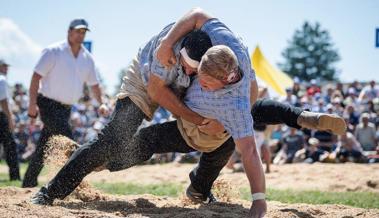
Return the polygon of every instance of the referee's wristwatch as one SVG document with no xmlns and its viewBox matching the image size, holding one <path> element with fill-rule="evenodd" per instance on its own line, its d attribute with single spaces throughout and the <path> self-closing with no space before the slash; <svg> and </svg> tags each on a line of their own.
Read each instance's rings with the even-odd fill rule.
<svg viewBox="0 0 379 218">
<path fill-rule="evenodd" d="M 38 117 L 38 113 L 34 114 L 36 115 L 30 115 L 32 114 L 28 113 L 28 117 L 33 118 L 34 119 Z"/>
</svg>

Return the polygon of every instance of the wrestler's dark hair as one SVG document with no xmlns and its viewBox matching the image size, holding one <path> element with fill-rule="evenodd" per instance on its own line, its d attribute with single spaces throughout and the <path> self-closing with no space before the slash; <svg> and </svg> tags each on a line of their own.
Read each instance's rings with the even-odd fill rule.
<svg viewBox="0 0 379 218">
<path fill-rule="evenodd" d="M 187 34 L 184 39 L 181 46 L 182 48 L 185 47 L 189 57 L 192 59 L 200 62 L 200 61 L 202 57 L 205 53 L 212 45 L 211 40 L 207 33 L 203 31 L 199 30 L 194 30 Z"/>
</svg>

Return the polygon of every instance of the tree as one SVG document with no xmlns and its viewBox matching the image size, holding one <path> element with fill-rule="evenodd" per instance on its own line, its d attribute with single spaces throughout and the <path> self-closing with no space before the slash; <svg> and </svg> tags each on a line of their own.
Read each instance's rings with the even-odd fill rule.
<svg viewBox="0 0 379 218">
<path fill-rule="evenodd" d="M 322 81 L 327 81 L 338 80 L 337 75 L 338 73 L 333 64 L 341 59 L 336 49 L 335 49 L 328 31 L 326 30 L 322 30 L 318 22 L 313 26 L 306 21 L 302 26 L 302 29 L 295 31 L 292 40 L 289 41 L 289 45 L 282 53 L 282 55 L 285 59 L 284 63 L 279 63 L 279 67 L 292 77 L 297 77 L 305 81 L 308 81 L 312 79 L 319 79 Z"/>
</svg>

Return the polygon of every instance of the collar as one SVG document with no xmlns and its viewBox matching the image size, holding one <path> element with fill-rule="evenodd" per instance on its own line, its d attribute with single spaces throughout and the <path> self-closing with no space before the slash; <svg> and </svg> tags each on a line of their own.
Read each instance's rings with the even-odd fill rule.
<svg viewBox="0 0 379 218">
<path fill-rule="evenodd" d="M 66 49 L 73 55 L 72 51 L 71 46 L 68 41 L 67 38 L 63 43 L 63 48 Z M 83 51 L 84 53 L 84 48 L 86 48 L 82 45 L 84 44 L 81 44 L 81 47 L 78 54 L 82 53 Z"/>
</svg>

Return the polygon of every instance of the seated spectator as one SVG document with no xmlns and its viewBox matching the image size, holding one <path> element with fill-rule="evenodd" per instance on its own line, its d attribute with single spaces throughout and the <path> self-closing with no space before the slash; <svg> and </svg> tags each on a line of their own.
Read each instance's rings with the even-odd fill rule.
<svg viewBox="0 0 379 218">
<path fill-rule="evenodd" d="M 334 97 L 332 100 L 332 104 L 334 113 L 340 115 L 338 116 L 343 116 L 344 108 L 343 101 L 342 103 L 342 98 L 338 97 Z"/>
<path fill-rule="evenodd" d="M 98 134 L 101 130 L 102 129 L 104 128 L 104 124 L 102 122 L 98 121 L 96 121 L 93 125 L 93 127 L 87 129 L 86 132 L 84 139 L 85 142 L 90 141 L 96 138 Z"/>
<path fill-rule="evenodd" d="M 196 151 L 192 151 L 194 152 L 186 153 L 169 153 L 172 154 L 172 158 L 175 163 L 198 163 L 198 162 L 200 159 L 200 152 Z"/>
<path fill-rule="evenodd" d="M 312 79 L 310 83 L 311 83 L 310 87 L 307 90 L 307 95 L 309 96 L 313 96 L 317 93 L 321 93 L 321 89 L 320 88 L 317 84 L 317 81 L 314 79 Z"/>
<path fill-rule="evenodd" d="M 297 151 L 302 149 L 303 147 L 304 149 L 304 138 L 302 134 L 298 132 L 296 128 L 291 128 L 289 133 L 285 135 L 281 141 L 283 146 L 281 150 L 275 158 L 273 163 L 279 164 L 288 163 L 292 163 L 294 158 Z"/>
<path fill-rule="evenodd" d="M 337 140 L 337 136 L 332 134 L 332 133 L 325 131 L 315 131 L 313 135 L 314 138 L 318 139 L 319 143 L 318 148 L 325 151 L 330 152 L 334 151 L 336 147 Z"/>
<path fill-rule="evenodd" d="M 361 162 L 363 158 L 362 152 L 363 152 L 361 145 L 357 140 L 353 134 L 347 131 L 344 135 L 340 136 L 340 139 L 337 146 L 336 152 L 339 162 L 346 162 L 348 161 L 353 162 Z"/>
<path fill-rule="evenodd" d="M 364 151 L 375 151 L 377 145 L 376 134 L 376 129 L 374 125 L 375 124 L 370 123 L 369 120 L 369 114 L 364 112 L 361 116 L 361 121 L 357 127 L 356 126 L 355 136 L 359 142 L 361 144 Z"/>
<path fill-rule="evenodd" d="M 270 173 L 271 157 L 271 153 L 266 140 L 265 139 L 265 135 L 264 131 L 266 130 L 266 125 L 258 125 L 254 123 L 255 136 L 257 151 L 258 151 L 260 156 L 266 164 L 266 173 Z M 241 156 L 239 152 L 236 149 L 230 158 L 226 166 L 227 168 L 231 169 L 236 172 L 242 172 L 244 171 L 243 167 L 241 163 Z"/>
<path fill-rule="evenodd" d="M 75 112 L 71 114 L 70 122 L 72 127 L 72 134 L 74 141 L 79 142 L 77 143 L 82 144 L 86 141 L 85 140 L 86 129 L 83 122 L 87 121 L 85 120 L 87 119 L 82 119 L 83 116 L 79 113 L 77 112 Z"/>
<path fill-rule="evenodd" d="M 17 146 L 17 152 L 19 155 L 19 159 L 21 159 L 21 155 L 26 152 L 26 147 L 28 146 L 29 138 L 29 131 L 28 131 L 26 123 L 23 121 L 22 121 L 18 123 L 17 126 L 15 133 L 15 139 Z"/>
<path fill-rule="evenodd" d="M 359 96 L 360 103 L 361 102 L 366 102 L 370 100 L 372 100 L 378 97 L 379 97 L 379 88 L 374 80 L 373 80 L 371 81 L 370 81 L 369 85 L 365 86 L 362 90 Z"/>
<path fill-rule="evenodd" d="M 345 122 L 347 125 L 347 130 L 345 131 L 353 133 L 355 132 L 355 127 L 357 127 L 349 122 L 349 117 L 347 116 L 342 117 L 344 118 Z"/>
<path fill-rule="evenodd" d="M 379 111 L 379 98 L 377 99 L 368 101 L 367 108 L 366 112 L 369 114 L 369 122 L 374 124 L 375 126 L 379 126 L 379 115 L 378 117 Z M 375 101 L 376 103 L 373 102 Z"/>
<path fill-rule="evenodd" d="M 368 163 L 379 163 L 379 144 L 376 148 L 376 152 L 372 154 L 367 155 Z"/>
<path fill-rule="evenodd" d="M 334 89 L 331 84 L 329 84 L 326 89 L 326 95 L 324 97 L 324 99 L 323 99 L 326 104 L 327 104 L 331 103 L 332 97 L 334 90 Z"/>
<path fill-rule="evenodd" d="M 313 112 L 326 113 L 326 108 L 324 104 L 324 100 L 320 99 L 318 100 L 316 105 L 314 105 L 312 110 Z"/>
<path fill-rule="evenodd" d="M 14 97 L 14 101 L 15 103 L 19 108 L 22 113 L 26 111 L 27 111 L 29 103 L 29 98 L 26 94 L 25 92 L 21 92 L 19 93 Z"/>
<path fill-rule="evenodd" d="M 30 135 L 29 133 L 30 138 L 30 142 L 26 148 L 25 149 L 24 153 L 21 154 L 21 161 L 24 162 L 29 160 L 36 149 L 36 146 L 39 138 L 41 134 L 42 128 L 43 123 L 39 120 L 35 121 L 37 122 L 31 123 L 29 125 L 29 129 Z"/>
<path fill-rule="evenodd" d="M 281 97 L 279 100 L 280 102 L 285 103 L 292 105 L 296 105 L 296 104 L 298 100 L 296 96 L 292 93 L 292 89 L 290 88 L 286 88 L 286 96 Z"/>
<path fill-rule="evenodd" d="M 302 108 L 306 110 L 310 110 L 311 111 L 313 107 L 314 103 L 314 100 L 312 96 L 305 94 L 307 95 L 302 96 L 300 100 L 300 104 Z"/>
<path fill-rule="evenodd" d="M 357 96 L 359 96 L 357 95 L 361 92 L 362 88 L 361 84 L 356 80 L 354 80 L 349 86 L 349 88 L 353 88 L 354 89 Z"/>
<path fill-rule="evenodd" d="M 300 81 L 298 77 L 296 77 L 292 80 L 294 81 L 292 89 L 292 93 L 298 98 L 303 95 L 300 84 Z M 297 104 L 296 106 L 298 106 Z"/>
<path fill-rule="evenodd" d="M 39 120 L 38 120 L 33 123 L 29 124 L 29 130 L 31 139 L 31 143 L 35 145 L 36 145 L 41 134 L 43 123 Z"/>
<path fill-rule="evenodd" d="M 341 95 L 341 99 L 342 99 L 346 96 L 346 92 L 345 91 L 342 83 L 341 82 L 337 82 L 336 85 L 336 86 L 335 90 L 339 92 Z"/>
<path fill-rule="evenodd" d="M 352 105 L 353 107 L 357 107 L 359 105 L 358 96 L 357 98 L 357 93 L 354 88 L 350 87 L 348 90 L 347 96 L 344 100 L 343 103 L 346 105 Z"/>
<path fill-rule="evenodd" d="M 171 113 L 165 109 L 161 107 L 159 107 L 155 113 L 153 118 L 151 122 L 151 125 L 159 123 L 163 123 L 170 120 L 171 119 L 170 116 L 171 118 Z"/>
<path fill-rule="evenodd" d="M 322 149 L 320 149 L 320 141 L 316 138 L 310 138 L 308 142 L 309 144 L 309 146 L 304 149 L 298 151 L 298 153 L 294 155 L 298 157 L 297 158 L 303 154 L 304 154 L 305 161 L 303 162 L 308 163 L 312 163 L 320 161 L 322 161 L 325 156 L 329 154 L 330 153 Z"/>
<path fill-rule="evenodd" d="M 348 104 L 350 105 L 347 105 L 345 110 L 344 113 L 344 117 L 347 117 L 349 122 L 347 123 L 354 125 L 354 126 L 359 124 L 359 115 L 355 110 L 354 106 L 352 104 Z"/>
</svg>

